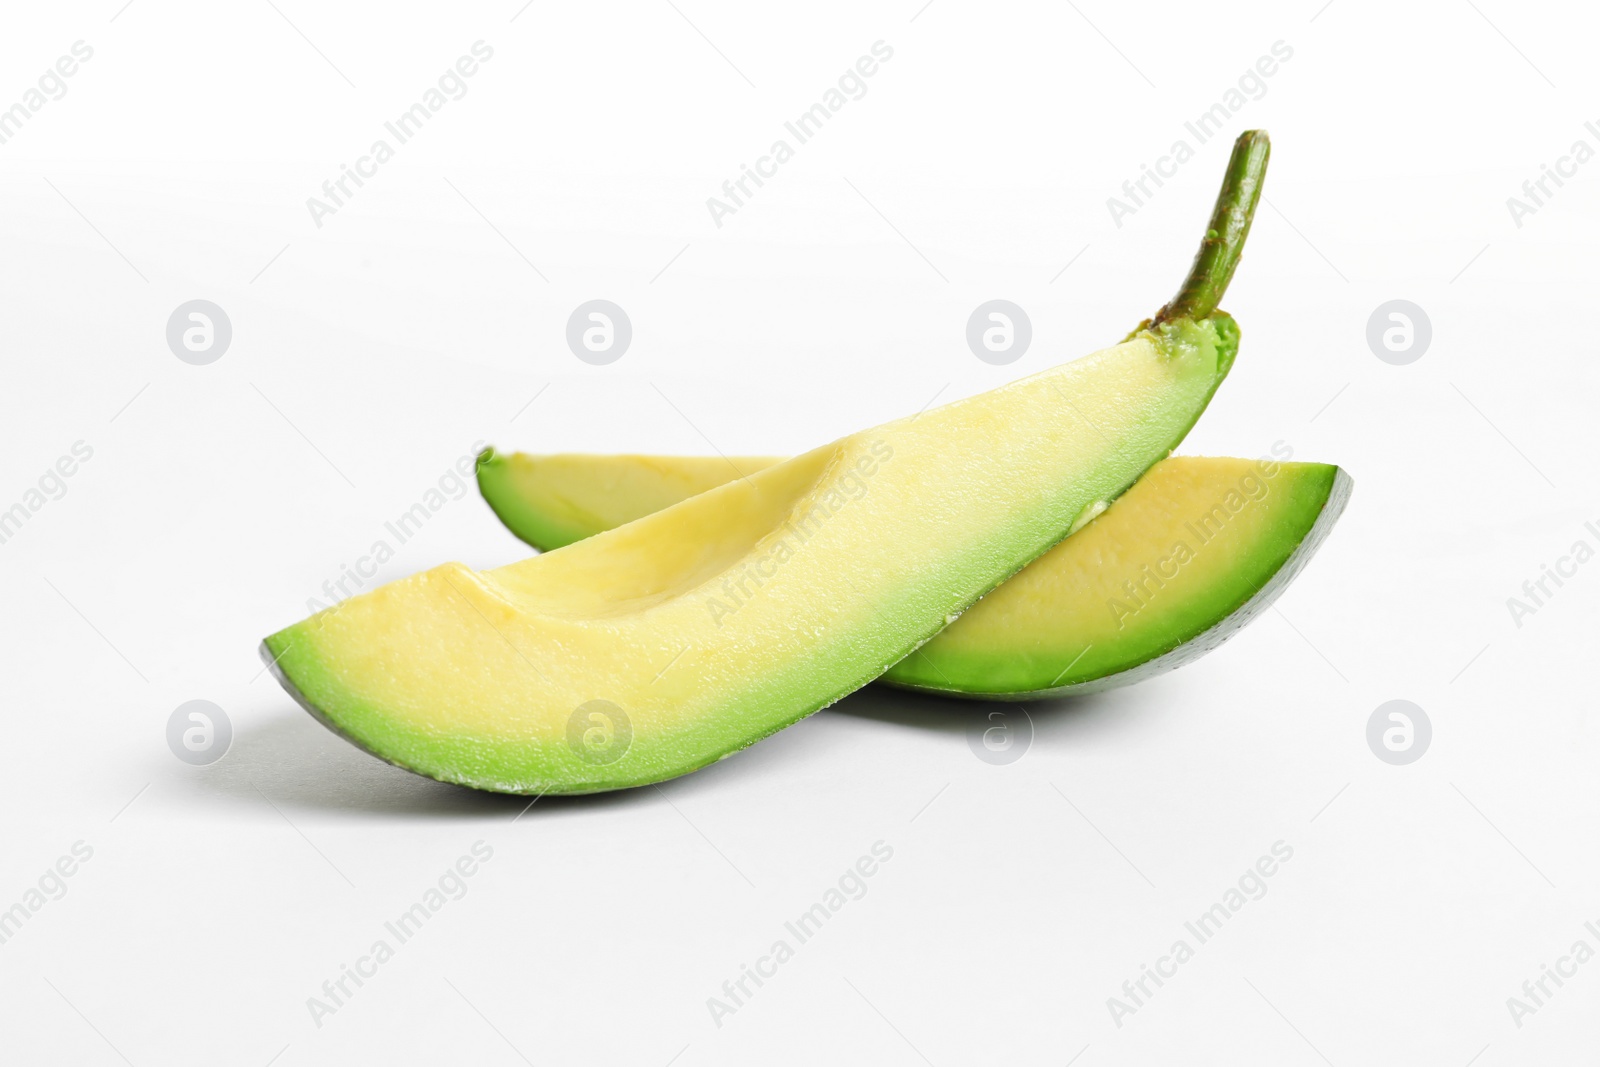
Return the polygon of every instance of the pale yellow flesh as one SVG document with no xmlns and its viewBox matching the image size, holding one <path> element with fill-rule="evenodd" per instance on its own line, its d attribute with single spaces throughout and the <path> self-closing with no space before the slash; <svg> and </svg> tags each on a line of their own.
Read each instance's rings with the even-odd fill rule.
<svg viewBox="0 0 1600 1067">
<path fill-rule="evenodd" d="M 1106 510 L 985 597 L 932 640 L 884 674 L 882 681 L 957 695 L 1010 699 L 1110 688 L 1199 657 L 1249 620 L 1243 609 L 1269 588 L 1281 588 L 1318 544 L 1342 508 L 1350 479 L 1331 465 L 1223 458 L 1173 457 L 1156 464 Z M 543 514 L 557 508 L 568 516 L 610 514 L 628 522 L 685 497 L 691 485 L 711 479 L 714 486 L 780 461 L 753 457 L 724 458 L 573 454 L 538 456 L 519 454 L 486 456 L 479 476 L 497 511 L 521 521 L 514 529 L 535 544 L 548 527 Z M 573 521 L 569 529 L 576 537 L 591 536 L 607 528 Z"/>
<path fill-rule="evenodd" d="M 1343 507 L 1349 480 L 1333 465 L 1224 458 L 1175 457 L 1158 463 L 1103 514 L 973 606 L 965 615 L 884 676 L 893 683 L 940 690 L 1036 696 L 1100 681 L 1156 660 L 1228 623 L 1207 648 L 1193 649 L 1187 658 L 1197 657 L 1249 620 L 1235 615 L 1275 581 L 1291 578 L 1290 563 L 1314 550 Z"/>
</svg>

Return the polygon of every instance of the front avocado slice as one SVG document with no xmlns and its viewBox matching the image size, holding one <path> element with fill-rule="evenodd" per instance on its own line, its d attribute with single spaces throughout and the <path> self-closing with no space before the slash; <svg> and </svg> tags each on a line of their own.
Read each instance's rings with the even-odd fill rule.
<svg viewBox="0 0 1600 1067">
<path fill-rule="evenodd" d="M 1020 571 L 879 680 L 902 687 L 984 699 L 1024 699 L 1100 691 L 1135 682 L 1192 661 L 1217 647 L 1271 604 L 1325 539 L 1349 498 L 1352 481 L 1341 469 L 1327 464 L 1174 456 L 1156 464 L 1103 513 Z M 569 455 L 541 457 L 485 451 L 479 462 L 479 486 L 502 517 L 558 506 L 568 515 L 586 514 L 595 526 L 567 528 L 583 537 L 611 527 L 599 524 L 599 515 L 627 522 L 682 499 L 679 490 L 710 477 L 716 485 L 778 461 L 754 457 L 704 458 Z M 542 525 L 506 520 L 512 532 L 539 549 Z"/>
<path fill-rule="evenodd" d="M 1058 542 L 1075 521 L 1114 499 L 1188 432 L 1231 364 L 1238 331 L 1215 307 L 1237 261 L 1269 153 L 1264 133 L 1240 137 L 1203 247 L 1179 297 L 1119 345 L 966 400 L 854 435 L 726 484 L 637 521 L 546 554 L 483 573 L 451 563 L 348 600 L 265 639 L 263 653 L 286 688 L 322 721 L 380 758 L 440 780 L 509 793 L 585 793 L 660 782 L 722 758 L 854 691 L 917 648 L 983 595 Z"/>
</svg>

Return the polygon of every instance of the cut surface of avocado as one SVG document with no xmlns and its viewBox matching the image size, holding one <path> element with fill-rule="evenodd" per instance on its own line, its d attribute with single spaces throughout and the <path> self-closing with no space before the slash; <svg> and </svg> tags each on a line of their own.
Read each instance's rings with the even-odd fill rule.
<svg viewBox="0 0 1600 1067">
<path fill-rule="evenodd" d="M 1122 343 L 995 390 L 847 437 L 570 546 L 487 572 L 449 563 L 348 600 L 267 638 L 261 650 L 286 688 L 321 720 L 374 755 L 433 778 L 496 791 L 527 794 L 596 792 L 663 781 L 724 757 L 855 691 L 915 650 L 986 593 L 1058 542 L 1084 509 L 1119 495 L 1176 444 L 1198 418 L 1232 362 L 1238 330 L 1215 306 L 1238 253 L 1218 243 L 1242 242 L 1267 159 L 1266 137 L 1254 131 L 1239 139 L 1201 254 L 1178 298 Z"/>
<path fill-rule="evenodd" d="M 1025 699 L 1097 692 L 1130 684 L 1199 659 L 1238 632 L 1277 598 L 1323 542 L 1347 504 L 1353 482 L 1342 469 L 1329 464 L 1174 457 L 1156 465 L 1105 512 L 979 602 L 946 630 L 886 673 L 884 681 L 908 688 L 990 699 Z"/>
<path fill-rule="evenodd" d="M 479 456 L 477 475 L 481 491 L 500 519 L 526 541 L 547 552 L 659 510 L 737 478 L 781 462 L 775 457 L 736 458 L 620 456 L 602 466 L 591 464 L 586 456 L 513 456 L 498 460 L 491 448 Z"/>
<path fill-rule="evenodd" d="M 1327 464 L 1220 458 L 1174 457 L 1159 462 L 1113 503 L 1093 502 L 1064 540 L 980 601 L 929 642 L 887 671 L 880 681 L 909 688 L 987 699 L 1020 699 L 1093 692 L 1125 685 L 1192 661 L 1223 643 L 1269 605 L 1320 545 L 1344 508 L 1353 483 L 1341 469 Z M 484 496 L 532 490 L 548 471 L 559 470 L 569 513 L 604 514 L 625 523 L 677 502 L 676 491 L 689 482 L 671 469 L 681 462 L 699 477 L 735 478 L 734 469 L 752 471 L 777 461 L 755 457 L 697 458 L 572 455 L 545 457 L 494 454 L 491 449 L 479 461 Z M 538 548 L 539 527 L 507 523 L 513 532 Z M 546 489 L 519 499 L 543 501 L 554 495 Z M 646 488 L 644 471 L 659 474 L 662 481 Z M 610 527 L 596 524 L 576 533 L 594 534 Z"/>
</svg>

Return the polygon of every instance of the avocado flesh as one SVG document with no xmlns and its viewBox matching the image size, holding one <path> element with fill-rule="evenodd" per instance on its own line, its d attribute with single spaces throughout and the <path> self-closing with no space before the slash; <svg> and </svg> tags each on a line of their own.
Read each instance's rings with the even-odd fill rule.
<svg viewBox="0 0 1600 1067">
<path fill-rule="evenodd" d="M 495 457 L 492 448 L 479 457 L 477 472 L 481 492 L 502 522 L 526 542 L 547 552 L 667 508 L 685 499 L 781 462 L 781 457 L 742 458 L 621 456 L 605 457 L 610 462 L 594 463 L 595 456 L 573 455 Z"/>
<path fill-rule="evenodd" d="M 480 573 L 453 562 L 363 594 L 268 637 L 262 651 L 287 689 L 325 723 L 380 758 L 440 780 L 511 793 L 584 793 L 659 782 L 721 759 L 865 685 L 911 653 L 982 596 L 1059 541 L 1075 520 L 1114 499 L 1173 447 L 1198 417 L 1233 359 L 1238 330 L 1221 314 L 1199 321 L 1179 317 L 1140 331 L 1123 343 L 978 396 L 878 427 L 732 481 L 629 524 L 508 566 Z M 578 742 L 597 699 L 627 718 L 604 763 Z"/>
<path fill-rule="evenodd" d="M 884 681 L 902 687 L 977 698 L 1018 700 L 1098 692 L 1138 682 L 1196 660 L 1221 645 L 1273 603 L 1325 540 L 1347 503 L 1354 482 L 1336 465 L 1218 458 L 1171 458 L 1155 466 L 1100 516 L 990 594 L 929 643 L 886 673 Z"/>
<path fill-rule="evenodd" d="M 879 680 L 907 688 L 988 699 L 1020 699 L 1100 691 L 1132 683 L 1192 661 L 1223 643 L 1272 602 L 1321 544 L 1342 511 L 1353 483 L 1345 472 L 1329 464 L 1174 456 L 1157 463 L 1103 513 L 1020 571 Z M 502 517 L 526 515 L 526 508 L 560 507 L 565 514 L 607 515 L 626 523 L 674 501 L 681 488 L 708 478 L 727 480 L 778 461 L 761 457 L 695 458 L 586 455 L 536 456 L 487 452 L 479 460 L 480 491 Z M 542 550 L 541 524 L 505 520 L 512 533 Z M 581 537 L 610 527 L 596 524 L 584 530 L 568 526 Z"/>
</svg>

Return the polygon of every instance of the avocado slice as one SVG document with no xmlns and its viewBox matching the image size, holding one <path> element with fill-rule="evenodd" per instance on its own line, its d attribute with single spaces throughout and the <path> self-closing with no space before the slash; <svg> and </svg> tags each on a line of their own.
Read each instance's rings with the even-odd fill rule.
<svg viewBox="0 0 1600 1067">
<path fill-rule="evenodd" d="M 483 573 L 450 563 L 353 598 L 266 638 L 261 652 L 287 690 L 323 722 L 376 756 L 439 780 L 508 793 L 586 793 L 660 782 L 724 758 L 868 683 L 1122 492 L 1186 434 L 1232 364 L 1238 328 L 1215 307 L 1238 260 L 1270 152 L 1265 134 L 1253 130 L 1236 143 L 1210 228 L 1179 296 L 1121 344 L 980 395 L 853 435 L 562 549 Z"/>
<path fill-rule="evenodd" d="M 1223 643 L 1274 601 L 1325 539 L 1347 502 L 1353 482 L 1342 469 L 1328 464 L 1174 456 L 1156 464 L 1104 512 L 1015 575 L 880 679 L 890 685 L 982 699 L 1021 699 L 1095 692 L 1126 685 L 1193 661 Z M 548 551 L 651 513 L 695 494 L 781 461 L 766 457 L 680 457 L 570 454 L 547 456 L 496 453 L 491 447 L 478 457 L 481 494 L 511 531 L 530 545 Z"/>
</svg>

